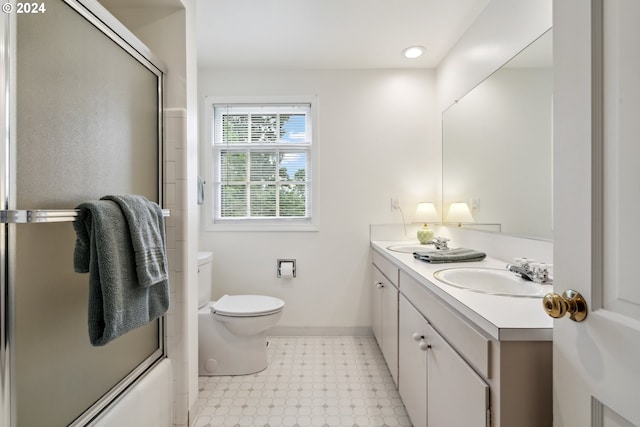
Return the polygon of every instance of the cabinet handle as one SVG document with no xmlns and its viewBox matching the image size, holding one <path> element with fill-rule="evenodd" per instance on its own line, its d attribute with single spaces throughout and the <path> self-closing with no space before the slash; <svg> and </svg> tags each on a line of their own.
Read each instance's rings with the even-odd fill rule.
<svg viewBox="0 0 640 427">
<path fill-rule="evenodd" d="M 383 288 L 384 286 L 382 282 L 374 282 L 374 283 L 378 289 Z"/>
<path fill-rule="evenodd" d="M 431 348 L 431 345 L 426 343 L 426 341 L 422 340 L 421 340 L 418 346 L 420 350 L 426 351 L 427 350 Z"/>
<path fill-rule="evenodd" d="M 425 337 L 419 333 L 415 333 L 411 336 L 415 341 L 419 342 L 418 346 L 420 350 L 426 351 L 426 350 L 431 348 L 431 345 L 430 345 L 425 341 Z"/>
</svg>

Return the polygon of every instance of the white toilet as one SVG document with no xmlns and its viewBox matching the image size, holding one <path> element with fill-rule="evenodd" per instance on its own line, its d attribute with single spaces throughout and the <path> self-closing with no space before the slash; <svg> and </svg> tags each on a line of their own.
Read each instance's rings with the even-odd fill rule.
<svg viewBox="0 0 640 427">
<path fill-rule="evenodd" d="M 273 297 L 257 295 L 225 295 L 216 301 L 211 301 L 212 289 L 212 254 L 208 252 L 198 252 L 198 285 L 199 289 L 198 336 L 199 375 L 209 376 L 228 375 L 243 375 L 258 372 L 267 368 L 266 331 L 277 323 L 281 316 L 285 301 Z"/>
</svg>

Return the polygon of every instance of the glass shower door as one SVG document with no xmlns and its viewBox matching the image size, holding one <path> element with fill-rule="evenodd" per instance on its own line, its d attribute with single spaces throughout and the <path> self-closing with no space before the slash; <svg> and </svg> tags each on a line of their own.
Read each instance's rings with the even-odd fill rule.
<svg viewBox="0 0 640 427">
<path fill-rule="evenodd" d="M 17 16 L 16 45 L 16 126 L 10 151 L 9 209 L 72 209 L 81 202 L 98 199 L 105 194 L 138 194 L 160 203 L 161 107 L 162 72 L 120 42 L 109 30 L 97 24 L 76 1 L 51 0 L 46 2 L 46 14 Z M 88 334 L 88 275 L 75 273 L 72 268 L 75 234 L 72 222 L 37 222 L 2 224 L 7 237 L 3 257 L 6 261 L 11 326 L 12 392 L 13 424 L 21 426 L 68 426 L 143 365 L 163 357 L 162 320 L 156 320 L 101 347 L 91 347 Z"/>
</svg>

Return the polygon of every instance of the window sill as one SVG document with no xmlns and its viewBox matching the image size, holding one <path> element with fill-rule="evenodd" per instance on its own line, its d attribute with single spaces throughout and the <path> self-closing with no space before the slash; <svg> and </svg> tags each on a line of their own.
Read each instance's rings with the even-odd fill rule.
<svg viewBox="0 0 640 427">
<path fill-rule="evenodd" d="M 207 231 L 224 232 L 315 232 L 319 230 L 317 221 L 309 220 L 300 221 L 296 220 L 289 221 L 285 220 L 277 221 L 267 221 L 261 220 L 257 221 L 245 220 L 239 221 L 232 221 L 210 222 L 206 228 Z"/>
</svg>

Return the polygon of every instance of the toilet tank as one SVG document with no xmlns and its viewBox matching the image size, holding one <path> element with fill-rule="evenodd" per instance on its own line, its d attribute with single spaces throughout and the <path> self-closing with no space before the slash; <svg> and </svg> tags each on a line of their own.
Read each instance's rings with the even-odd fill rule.
<svg viewBox="0 0 640 427">
<path fill-rule="evenodd" d="M 212 252 L 198 252 L 198 308 L 202 307 L 211 301 L 212 293 Z"/>
</svg>

